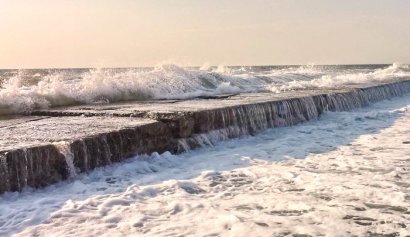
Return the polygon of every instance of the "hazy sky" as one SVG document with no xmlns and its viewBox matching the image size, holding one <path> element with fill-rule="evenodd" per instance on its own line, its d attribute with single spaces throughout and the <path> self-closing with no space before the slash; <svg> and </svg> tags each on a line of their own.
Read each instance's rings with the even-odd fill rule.
<svg viewBox="0 0 410 237">
<path fill-rule="evenodd" d="M 214 65 L 303 64 L 310 63 L 325 64 L 372 63 L 388 63 L 395 62 L 410 63 L 410 0 L 110 0 L 0 0 L 0 68 L 70 67 L 133 66 L 147 66 L 165 62 L 186 65 L 202 65 L 206 63 Z"/>
</svg>

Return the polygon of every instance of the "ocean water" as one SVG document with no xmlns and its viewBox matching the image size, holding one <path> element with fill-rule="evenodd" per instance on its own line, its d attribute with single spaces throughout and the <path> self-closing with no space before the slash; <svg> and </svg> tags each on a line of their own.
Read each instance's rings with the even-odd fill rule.
<svg viewBox="0 0 410 237">
<path fill-rule="evenodd" d="M 410 95 L 377 103 L 369 107 L 347 112 L 327 112 L 317 120 L 292 127 L 271 129 L 254 136 L 249 136 L 222 142 L 212 147 L 206 147 L 178 155 L 167 153 L 135 157 L 125 162 L 98 169 L 87 174 L 80 174 L 67 181 L 40 190 L 26 190 L 21 193 L 10 193 L 0 196 L 0 236 L 212 236 L 294 236 L 298 234 L 306 236 L 405 236 L 410 234 L 410 174 L 409 170 L 410 154 Z"/>
<path fill-rule="evenodd" d="M 290 127 L 269 129 L 256 135 L 223 141 L 177 155 L 155 153 L 134 157 L 129 160 L 83 174 L 71 173 L 71 179 L 40 189 L 26 189 L 20 193 L 7 193 L 0 196 L 0 236 L 221 236 L 400 236 L 410 235 L 410 122 L 410 95 L 380 102 L 367 107 L 347 112 L 326 112 L 317 120 Z M 251 93 L 264 92 L 279 93 L 291 90 L 334 88 L 355 84 L 387 82 L 410 77 L 410 66 L 394 64 L 390 65 L 305 66 L 224 67 L 183 68 L 173 65 L 164 65 L 153 68 L 5 70 L 0 70 L 0 114 L 26 113 L 34 109 L 79 104 L 112 103 L 131 100 L 191 99 L 198 97 L 246 92 Z"/>
<path fill-rule="evenodd" d="M 341 87 L 345 85 L 388 81 L 403 77 L 410 76 L 410 65 L 392 64 L 394 65 L 363 65 L 319 66 L 312 65 L 300 66 L 266 66 L 238 67 L 215 67 L 185 68 L 174 65 L 163 65 L 152 68 L 68 69 L 0 70 L 0 114 L 8 114 L 29 112 L 34 109 L 77 104 L 112 103 L 121 101 L 136 100 L 185 99 L 207 96 L 247 92 L 265 92 L 280 93 L 284 91 L 306 89 L 329 88 Z"/>
</svg>

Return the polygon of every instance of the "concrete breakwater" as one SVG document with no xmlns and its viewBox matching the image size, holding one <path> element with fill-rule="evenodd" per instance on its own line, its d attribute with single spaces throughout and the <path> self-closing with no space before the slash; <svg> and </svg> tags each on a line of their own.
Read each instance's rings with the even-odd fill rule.
<svg viewBox="0 0 410 237">
<path fill-rule="evenodd" d="M 11 191 L 20 191 L 27 187 L 39 188 L 72 177 L 81 172 L 86 172 L 98 167 L 108 165 L 138 154 L 169 151 L 173 153 L 181 152 L 201 146 L 214 144 L 219 141 L 247 134 L 253 134 L 268 128 L 290 126 L 306 121 L 315 119 L 326 111 L 346 111 L 366 106 L 378 101 L 410 93 L 410 80 L 402 79 L 394 82 L 375 85 L 352 86 L 339 89 L 294 91 L 279 94 L 267 93 L 243 94 L 229 96 L 222 98 L 213 98 L 192 100 L 172 101 L 131 102 L 118 104 L 92 105 L 34 111 L 30 115 L 0 119 L 0 130 L 3 136 L 0 140 L 0 193 Z"/>
</svg>

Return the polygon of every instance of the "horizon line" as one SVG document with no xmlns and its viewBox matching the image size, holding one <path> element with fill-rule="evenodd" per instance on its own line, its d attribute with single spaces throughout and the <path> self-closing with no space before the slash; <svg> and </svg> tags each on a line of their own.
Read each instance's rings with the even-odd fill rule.
<svg viewBox="0 0 410 237">
<path fill-rule="evenodd" d="M 404 65 L 410 65 L 410 63 L 400 63 L 395 62 L 391 63 L 360 63 L 354 64 L 356 63 L 330 64 L 316 64 L 312 63 L 302 64 L 257 64 L 235 65 L 226 65 L 222 64 L 216 65 L 210 65 L 207 67 L 217 67 L 221 66 L 226 67 L 255 67 L 284 66 L 282 67 L 291 66 L 354 66 L 377 65 L 381 66 L 386 65 L 391 65 L 395 64 Z M 28 68 L 30 67 L 24 68 L 0 68 L 0 70 L 47 70 L 45 69 L 52 70 L 77 69 L 119 69 L 142 68 L 154 68 L 158 66 L 156 65 L 152 66 L 115 66 L 109 67 L 111 66 L 105 67 L 36 67 Z M 177 64 L 169 63 L 166 63 L 157 65 L 174 65 L 183 68 L 200 68 L 204 65 L 197 66 L 199 65 L 193 66 L 181 66 Z"/>
</svg>

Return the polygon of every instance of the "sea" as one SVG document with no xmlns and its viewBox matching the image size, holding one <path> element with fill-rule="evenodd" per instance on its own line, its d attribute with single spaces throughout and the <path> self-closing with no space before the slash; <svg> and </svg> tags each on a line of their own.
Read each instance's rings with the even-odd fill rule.
<svg viewBox="0 0 410 237">
<path fill-rule="evenodd" d="M 211 67 L 207 66 L 199 67 L 181 67 L 174 65 L 162 65 L 151 68 L 109 68 L 87 69 L 35 69 L 13 70 L 0 70 L 0 114 L 8 114 L 29 112 L 35 109 L 41 109 L 53 107 L 82 104 L 111 103 L 138 100 L 188 99 L 225 94 L 266 92 L 279 93 L 293 90 L 325 88 L 335 88 L 350 84 L 356 84 L 386 82 L 399 78 L 410 76 L 410 65 L 393 64 L 391 65 L 333 65 L 327 66 L 313 65 L 291 66 L 243 66 L 227 67 L 223 66 Z"/>
<path fill-rule="evenodd" d="M 75 176 L 68 180 L 40 189 L 27 189 L 21 192 L 0 194 L 0 236 L 224 236 L 410 236 L 410 94 L 346 112 L 326 112 L 316 120 L 303 123 L 297 126 L 268 129 L 258 134 L 244 136 L 179 154 L 157 153 L 136 156 L 126 161 Z M 338 88 L 348 85 L 388 82 L 402 78 L 410 78 L 410 66 L 398 64 L 386 65 L 345 65 L 327 66 L 309 65 L 297 66 L 179 67 L 175 65 L 163 65 L 152 68 L 52 69 L 0 70 L 0 110 L 3 115 L 29 112 L 35 109 L 78 104 L 101 104 L 135 100 L 182 100 L 226 94 L 268 92 L 273 93 L 311 89 Z"/>
</svg>

